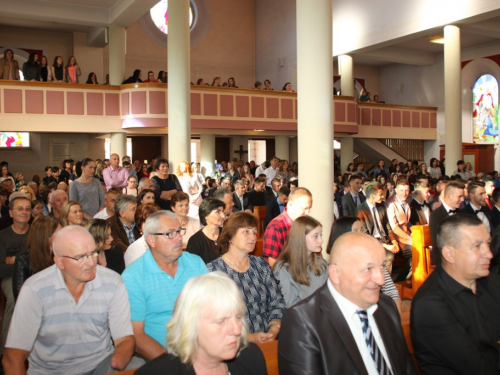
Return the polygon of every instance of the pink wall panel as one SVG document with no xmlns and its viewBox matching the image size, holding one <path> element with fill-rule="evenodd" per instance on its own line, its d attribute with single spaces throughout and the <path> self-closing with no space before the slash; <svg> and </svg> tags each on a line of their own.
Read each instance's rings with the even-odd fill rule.
<svg viewBox="0 0 500 375">
<path fill-rule="evenodd" d="M 430 127 L 433 128 L 437 128 L 437 114 L 435 113 L 431 113 L 430 116 Z"/>
<path fill-rule="evenodd" d="M 411 122 L 412 123 L 412 127 L 420 127 L 420 112 L 418 112 L 412 111 L 411 115 L 412 119 Z"/>
<path fill-rule="evenodd" d="M 195 93 L 191 93 L 191 115 L 201 115 L 201 94 Z"/>
<path fill-rule="evenodd" d="M 281 102 L 281 117 L 284 119 L 293 119 L 293 100 L 291 99 L 282 99 Z"/>
<path fill-rule="evenodd" d="M 389 110 L 384 109 L 382 112 L 382 122 L 383 126 L 391 126 L 391 111 Z"/>
<path fill-rule="evenodd" d="M 4 89 L 4 113 L 22 113 L 22 90 L 18 89 Z"/>
<path fill-rule="evenodd" d="M 122 116 L 124 116 L 129 115 L 130 111 L 129 104 L 129 93 L 123 93 L 121 94 L 122 110 Z"/>
<path fill-rule="evenodd" d="M 249 117 L 249 97 L 247 96 L 236 96 L 236 116 L 239 117 Z"/>
<path fill-rule="evenodd" d="M 60 91 L 47 91 L 46 94 L 47 110 L 47 114 L 64 114 L 64 93 Z"/>
<path fill-rule="evenodd" d="M 120 106 L 119 103 L 119 94 L 106 93 L 105 96 L 105 106 L 106 116 L 118 116 L 120 112 L 119 111 Z M 128 105 L 127 108 L 128 110 Z"/>
<path fill-rule="evenodd" d="M 204 94 L 203 98 L 204 100 L 204 115 L 207 116 L 217 116 L 218 114 L 217 101 L 217 95 L 213 94 Z"/>
<path fill-rule="evenodd" d="M 253 97 L 251 98 L 252 108 L 252 117 L 261 118 L 265 117 L 264 116 L 264 98 L 262 97 Z"/>
<path fill-rule="evenodd" d="M 233 117 L 234 113 L 234 102 L 233 98 L 235 98 L 231 95 L 220 95 L 220 110 L 221 116 Z"/>
<path fill-rule="evenodd" d="M 356 110 L 356 105 L 353 103 L 348 103 L 347 106 L 347 121 L 350 122 L 358 122 L 356 121 L 357 117 Z"/>
<path fill-rule="evenodd" d="M 358 125 L 354 125 L 340 124 L 341 125 L 334 124 L 334 132 L 338 132 L 352 134 L 358 134 Z"/>
<path fill-rule="evenodd" d="M 152 114 L 166 114 L 166 108 L 165 91 L 150 91 L 149 94 L 149 113 Z"/>
<path fill-rule="evenodd" d="M 137 92 L 132 92 L 131 101 L 131 113 L 135 115 L 136 114 L 145 114 L 146 112 L 146 91 L 139 91 Z"/>
<path fill-rule="evenodd" d="M 361 111 L 361 125 L 370 125 L 371 123 L 371 119 L 370 108 L 362 108 Z"/>
<path fill-rule="evenodd" d="M 334 103 L 334 115 L 335 121 L 341 122 L 345 122 L 346 118 L 346 103 Z"/>
<path fill-rule="evenodd" d="M 67 114 L 74 115 L 84 115 L 84 97 L 83 92 L 67 92 Z"/>
<path fill-rule="evenodd" d="M 87 95 L 87 115 L 97 115 L 102 116 L 104 112 L 104 101 L 103 103 L 104 98 L 102 93 L 88 92 Z"/>
<path fill-rule="evenodd" d="M 26 113 L 39 114 L 43 114 L 43 109 L 44 105 L 43 100 L 43 90 L 25 90 L 25 107 Z"/>
<path fill-rule="evenodd" d="M 396 127 L 401 127 L 401 111 L 399 110 L 394 110 L 392 114 L 393 114 L 393 126 Z"/>
<path fill-rule="evenodd" d="M 402 126 L 405 127 L 410 127 L 411 125 L 411 115 L 410 111 L 403 111 L 402 114 Z"/>
<path fill-rule="evenodd" d="M 288 130 L 297 131 L 297 122 L 273 121 L 269 121 L 235 120 L 230 120 L 220 121 L 220 119 L 215 119 L 198 118 L 192 119 L 191 124 L 193 129 L 230 129 L 228 130 L 238 129 L 253 130 L 253 129 L 276 130 Z"/>
<path fill-rule="evenodd" d="M 372 125 L 376 126 L 380 126 L 381 124 L 381 109 L 377 109 L 372 109 Z"/>
<path fill-rule="evenodd" d="M 421 115 L 421 127 L 424 128 L 429 128 L 429 113 L 426 112 L 422 112 Z"/>
<path fill-rule="evenodd" d="M 279 99 L 277 98 L 266 98 L 267 116 L 267 118 L 279 118 Z"/>
</svg>

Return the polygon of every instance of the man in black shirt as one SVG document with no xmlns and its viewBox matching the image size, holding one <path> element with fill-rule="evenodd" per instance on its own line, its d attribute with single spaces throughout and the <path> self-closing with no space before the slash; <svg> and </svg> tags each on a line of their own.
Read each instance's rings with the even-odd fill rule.
<svg viewBox="0 0 500 375">
<path fill-rule="evenodd" d="M 411 309 L 411 336 L 415 355 L 422 374 L 499 374 L 500 344 L 500 276 L 489 271 L 492 254 L 489 247 L 490 235 L 482 221 L 477 216 L 458 214 L 444 219 L 438 229 L 435 251 L 439 264 L 415 295 Z"/>
</svg>

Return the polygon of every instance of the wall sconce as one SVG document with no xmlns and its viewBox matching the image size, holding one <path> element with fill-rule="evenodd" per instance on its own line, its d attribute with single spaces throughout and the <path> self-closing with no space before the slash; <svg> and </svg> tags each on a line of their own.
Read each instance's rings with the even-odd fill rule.
<svg viewBox="0 0 500 375">
<path fill-rule="evenodd" d="M 399 94 L 403 94 L 403 91 L 404 85 L 402 84 L 398 85 L 397 84 L 397 89 Z"/>
<path fill-rule="evenodd" d="M 279 58 L 280 67 L 284 67 L 284 62 L 285 58 L 281 57 L 283 58 Z"/>
</svg>

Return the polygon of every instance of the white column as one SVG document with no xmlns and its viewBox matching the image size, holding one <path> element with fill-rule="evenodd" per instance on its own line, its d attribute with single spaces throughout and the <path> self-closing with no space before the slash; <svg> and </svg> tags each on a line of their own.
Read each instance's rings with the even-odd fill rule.
<svg viewBox="0 0 500 375">
<path fill-rule="evenodd" d="M 126 31 L 125 27 L 122 27 L 110 25 L 108 29 L 109 35 L 109 65 L 110 85 L 120 85 L 124 81 L 125 77 L 125 54 L 126 48 L 125 44 L 126 38 Z"/>
<path fill-rule="evenodd" d="M 176 170 L 178 164 L 182 161 L 190 161 L 190 143 L 191 129 L 190 106 L 190 53 L 189 0 L 177 0 L 175 1 L 170 1 L 168 9 L 169 16 L 168 35 L 168 70 L 169 74 L 168 117 L 168 145 L 170 169 L 172 171 Z"/>
<path fill-rule="evenodd" d="M 354 96 L 354 87 L 353 64 L 353 60 L 351 56 L 347 55 L 339 55 L 338 58 L 338 62 L 339 74 L 341 77 L 341 95 L 348 96 Z"/>
<path fill-rule="evenodd" d="M 325 233 L 327 233 L 333 221 L 333 94 L 332 90 L 333 72 L 332 45 L 332 0 L 297 0 L 297 74 L 298 83 L 297 87 L 298 117 L 298 150 L 299 184 L 312 192 L 313 198 L 313 205 L 310 215 L 322 223 Z M 325 246 L 324 255 L 328 257 Z M 317 77 L 323 77 L 318 82 Z"/>
<path fill-rule="evenodd" d="M 211 134 L 200 134 L 200 146 L 201 168 L 201 173 L 205 176 L 211 175 L 214 169 L 215 153 L 215 135 Z"/>
<path fill-rule="evenodd" d="M 284 159 L 290 161 L 289 144 L 289 137 L 287 136 L 275 136 L 275 152 L 276 156 L 280 159 Z"/>
<path fill-rule="evenodd" d="M 122 132 L 118 133 L 111 133 L 111 149 L 111 154 L 115 153 L 119 155 L 121 160 L 122 157 L 126 155 L 126 150 L 127 134 Z"/>
<path fill-rule="evenodd" d="M 461 122 L 462 118 L 461 97 L 461 53 L 460 30 L 457 26 L 449 25 L 444 27 L 444 77 L 445 99 L 445 141 L 446 173 L 449 177 L 456 168 L 456 162 L 462 158 L 462 126 Z"/>
<path fill-rule="evenodd" d="M 341 169 L 340 173 L 342 174 L 346 173 L 347 167 L 353 160 L 353 138 L 349 137 L 340 138 L 341 147 L 340 152 L 341 165 Z"/>
</svg>

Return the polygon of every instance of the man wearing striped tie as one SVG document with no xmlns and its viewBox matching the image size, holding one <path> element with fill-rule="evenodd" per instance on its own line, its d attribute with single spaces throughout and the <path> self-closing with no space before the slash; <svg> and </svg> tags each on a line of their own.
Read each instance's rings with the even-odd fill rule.
<svg viewBox="0 0 500 375">
<path fill-rule="evenodd" d="M 358 374 L 379 375 L 416 374 L 416 370 L 405 340 L 398 311 L 392 299 L 379 293 L 384 280 L 385 251 L 379 241 L 369 235 L 355 232 L 350 232 L 341 236 L 334 244 L 331 252 L 328 281 L 312 295 L 288 309 L 283 317 L 278 347 L 279 372 L 288 375 L 316 374 Z"/>
</svg>

